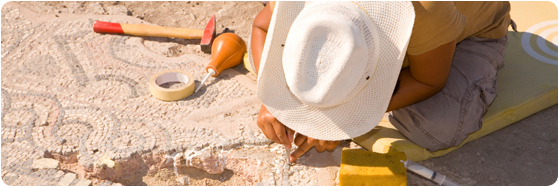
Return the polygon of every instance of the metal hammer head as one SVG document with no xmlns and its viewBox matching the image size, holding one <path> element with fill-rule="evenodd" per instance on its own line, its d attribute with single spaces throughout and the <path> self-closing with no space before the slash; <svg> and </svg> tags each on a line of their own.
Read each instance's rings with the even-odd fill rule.
<svg viewBox="0 0 559 187">
<path fill-rule="evenodd" d="M 205 53 L 211 53 L 211 46 L 216 36 L 216 32 L 215 15 L 213 15 L 210 20 L 206 26 L 204 30 L 203 36 L 200 43 L 201 47 L 201 50 Z"/>
</svg>

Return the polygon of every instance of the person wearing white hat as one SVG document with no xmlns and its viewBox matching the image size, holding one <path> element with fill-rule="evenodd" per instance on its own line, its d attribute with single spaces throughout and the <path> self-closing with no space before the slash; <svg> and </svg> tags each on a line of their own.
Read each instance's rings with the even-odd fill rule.
<svg viewBox="0 0 559 187">
<path fill-rule="evenodd" d="M 358 137 L 373 129 L 387 111 L 390 122 L 403 134 L 415 143 L 432 151 L 458 145 L 471 133 L 479 129 L 483 114 L 496 95 L 496 75 L 499 68 L 503 66 L 507 29 L 511 20 L 509 15 L 510 7 L 509 2 L 392 2 L 388 1 L 342 2 L 271 2 L 255 17 L 251 37 L 249 55 L 253 68 L 258 74 L 257 94 L 262 103 L 257 123 L 267 138 L 291 148 L 291 142 L 299 147 L 290 155 L 293 162 L 314 146 L 318 151 L 333 150 L 341 140 Z"/>
</svg>

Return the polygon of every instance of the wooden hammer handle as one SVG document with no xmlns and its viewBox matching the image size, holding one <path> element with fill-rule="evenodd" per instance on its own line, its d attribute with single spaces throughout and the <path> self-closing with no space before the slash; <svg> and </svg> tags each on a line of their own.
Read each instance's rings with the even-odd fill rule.
<svg viewBox="0 0 559 187">
<path fill-rule="evenodd" d="M 204 32 L 203 30 L 190 29 L 182 28 L 171 28 L 152 25 L 140 24 L 132 24 L 114 23 L 108 22 L 96 21 L 94 25 L 94 31 L 100 33 L 109 33 L 126 34 L 138 36 L 143 36 L 166 37 L 170 37 L 186 39 L 202 39 Z"/>
</svg>

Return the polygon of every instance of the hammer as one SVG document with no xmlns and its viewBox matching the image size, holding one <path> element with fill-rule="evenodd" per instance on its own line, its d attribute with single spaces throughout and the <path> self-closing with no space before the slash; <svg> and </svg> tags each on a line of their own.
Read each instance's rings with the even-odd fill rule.
<svg viewBox="0 0 559 187">
<path fill-rule="evenodd" d="M 125 34 L 139 36 L 169 37 L 179 38 L 186 39 L 201 39 L 200 46 L 201 44 L 201 50 L 206 53 L 211 53 L 211 45 L 216 35 L 215 15 L 213 15 L 204 30 L 200 30 L 183 28 L 173 28 L 142 24 L 131 24 L 117 23 L 98 21 L 95 22 L 93 28 L 94 32 L 102 33 Z"/>
</svg>

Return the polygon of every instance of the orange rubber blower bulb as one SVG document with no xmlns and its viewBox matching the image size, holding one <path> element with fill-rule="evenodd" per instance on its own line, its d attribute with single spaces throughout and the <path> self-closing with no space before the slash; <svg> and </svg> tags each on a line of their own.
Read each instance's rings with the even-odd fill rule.
<svg viewBox="0 0 559 187">
<path fill-rule="evenodd" d="M 247 49 L 246 45 L 242 38 L 237 35 L 233 33 L 223 33 L 216 37 L 212 45 L 211 50 L 211 61 L 206 68 L 207 75 L 206 76 L 195 91 L 196 92 L 200 89 L 209 76 L 217 77 L 223 70 L 239 65 L 242 61 L 244 54 Z"/>
</svg>

